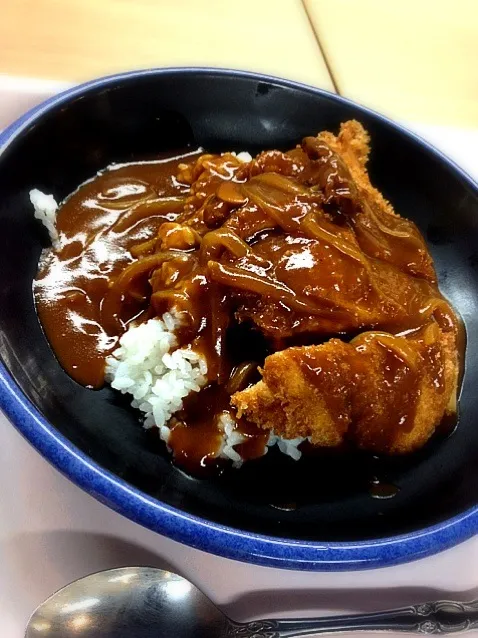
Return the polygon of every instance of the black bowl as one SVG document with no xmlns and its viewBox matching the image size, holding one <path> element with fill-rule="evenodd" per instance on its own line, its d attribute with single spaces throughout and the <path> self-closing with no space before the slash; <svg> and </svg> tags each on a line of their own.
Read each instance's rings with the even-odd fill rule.
<svg viewBox="0 0 478 638">
<path fill-rule="evenodd" d="M 336 570 L 381 566 L 421 557 L 462 541 L 478 530 L 478 396 L 477 333 L 478 315 L 478 187 L 449 160 L 415 136 L 377 114 L 324 91 L 273 78 L 238 72 L 202 69 L 167 69 L 134 73 L 102 79 L 71 90 L 34 109 L 0 136 L 0 318 L 1 336 L 0 403 L 18 429 L 57 467 L 100 500 L 148 527 L 205 550 L 248 561 L 291 568 Z M 40 253 L 47 240 L 34 217 L 27 193 L 34 186 L 61 199 L 109 163 L 155 158 L 156 153 L 201 146 L 209 150 L 256 151 L 267 148 L 289 148 L 305 136 L 326 129 L 336 131 L 340 123 L 351 118 L 360 120 L 372 137 L 371 179 L 400 213 L 415 220 L 428 241 L 437 267 L 441 289 L 464 319 L 468 341 L 459 425 L 453 436 L 436 436 L 421 452 L 404 458 L 379 461 L 358 455 L 346 458 L 329 453 L 296 463 L 275 453 L 216 479 L 192 480 L 172 465 L 163 446 L 142 429 L 137 418 L 110 389 L 93 392 L 74 383 L 59 366 L 43 334 L 33 305 L 32 286 Z M 368 485 L 377 471 L 400 490 L 392 499 L 372 499 Z"/>
</svg>

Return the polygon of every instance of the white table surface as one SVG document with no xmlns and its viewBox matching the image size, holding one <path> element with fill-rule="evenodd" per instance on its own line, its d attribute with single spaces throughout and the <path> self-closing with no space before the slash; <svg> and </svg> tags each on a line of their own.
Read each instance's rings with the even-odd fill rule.
<svg viewBox="0 0 478 638">
<path fill-rule="evenodd" d="M 245 620 L 267 616 L 307 615 L 375 610 L 441 598 L 478 598 L 478 536 L 438 555 L 412 563 L 373 571 L 338 573 L 304 573 L 257 567 L 217 557 L 186 547 L 143 528 L 112 511 L 72 484 L 44 461 L 0 413 L 0 638 L 21 638 L 30 612 L 50 594 L 74 579 L 98 570 L 128 565 L 166 566 L 194 582 L 234 619 Z M 478 132 L 413 124 L 413 129 L 452 157 L 478 180 Z M 28 82 L 0 77 L 0 129 L 24 109 L 63 87 L 54 83 Z M 478 637 L 478 630 L 467 635 Z"/>
</svg>

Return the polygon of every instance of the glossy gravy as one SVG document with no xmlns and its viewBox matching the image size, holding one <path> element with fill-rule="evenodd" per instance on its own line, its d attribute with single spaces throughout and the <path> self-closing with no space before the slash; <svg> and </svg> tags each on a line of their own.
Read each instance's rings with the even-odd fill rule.
<svg viewBox="0 0 478 638">
<path fill-rule="evenodd" d="M 104 301 L 111 283 L 127 266 L 135 261 L 130 252 L 133 246 L 156 235 L 161 223 L 175 221 L 184 204 L 185 196 L 189 189 L 173 179 L 184 156 L 163 161 L 122 165 L 108 169 L 84 184 L 64 201 L 58 214 L 56 224 L 61 240 L 61 248 L 58 252 L 48 251 L 41 263 L 34 290 L 38 314 L 50 343 L 61 365 L 70 376 L 83 385 L 98 389 L 104 382 L 105 357 L 116 347 L 118 339 L 132 319 L 140 317 L 147 307 L 141 295 L 135 300 L 129 296 L 122 299 L 122 310 L 116 325 L 104 321 L 102 310 Z"/>
<path fill-rule="evenodd" d="M 231 157 L 209 156 L 209 173 L 194 175 L 194 163 L 200 152 L 159 161 L 112 166 L 88 181 L 64 201 L 56 217 L 61 249 L 44 254 L 34 288 L 38 315 L 55 355 L 68 374 L 82 385 L 99 389 L 104 382 L 105 360 L 131 322 L 146 320 L 176 306 L 189 317 L 179 336 L 180 344 L 188 344 L 205 355 L 208 366 L 208 384 L 200 393 L 189 396 L 174 420 L 169 443 L 177 463 L 192 474 L 219 464 L 217 455 L 222 439 L 216 423 L 218 414 L 231 412 L 230 395 L 257 379 L 256 369 L 270 353 L 288 346 L 323 342 L 333 335 L 352 339 L 365 327 L 399 334 L 410 332 L 418 334 L 432 321 L 444 327 L 457 326 L 456 317 L 437 289 L 434 269 L 423 239 L 413 224 L 399 217 L 387 219 L 387 228 L 358 192 L 341 160 L 315 138 L 306 138 L 302 147 L 286 154 L 273 151 L 261 155 L 250 170 Z M 388 370 L 384 383 L 393 395 L 387 426 L 407 429 L 413 420 L 418 388 L 414 374 L 406 374 L 408 362 L 385 337 L 383 344 Z M 301 366 L 313 385 L 326 376 L 335 390 L 328 395 L 330 413 L 341 422 L 341 399 L 335 383 L 341 372 L 330 362 L 301 359 Z M 236 447 L 244 459 L 262 456 L 269 434 L 232 415 L 246 441 Z M 443 374 L 440 357 L 431 348 L 423 365 L 432 369 L 439 392 Z M 179 244 L 174 243 L 181 222 Z M 360 362 L 353 374 L 360 375 Z"/>
</svg>

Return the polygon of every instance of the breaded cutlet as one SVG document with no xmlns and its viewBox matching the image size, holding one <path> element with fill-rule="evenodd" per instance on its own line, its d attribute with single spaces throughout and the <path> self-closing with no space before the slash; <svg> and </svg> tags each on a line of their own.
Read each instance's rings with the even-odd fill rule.
<svg viewBox="0 0 478 638">
<path fill-rule="evenodd" d="M 443 333 L 436 324 L 425 330 L 423 339 L 416 340 L 379 333 L 365 333 L 349 344 L 335 338 L 322 345 L 291 348 L 273 354 L 266 358 L 260 382 L 232 396 L 231 403 L 241 415 L 265 430 L 271 430 L 285 438 L 308 437 L 312 444 L 322 447 L 335 447 L 346 441 L 352 441 L 360 448 L 379 453 L 401 454 L 417 450 L 428 440 L 447 411 L 454 412 L 458 369 L 454 333 Z"/>
</svg>

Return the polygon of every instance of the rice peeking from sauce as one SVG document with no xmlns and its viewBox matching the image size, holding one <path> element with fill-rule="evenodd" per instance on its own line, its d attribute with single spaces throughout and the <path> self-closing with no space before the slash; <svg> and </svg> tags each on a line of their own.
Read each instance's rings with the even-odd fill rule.
<svg viewBox="0 0 478 638">
<path fill-rule="evenodd" d="M 182 400 L 191 392 L 198 392 L 206 382 L 207 365 L 205 359 L 191 349 L 185 348 L 178 349 L 175 331 L 178 322 L 171 313 L 165 313 L 162 318 L 151 319 L 145 323 L 131 326 L 120 339 L 118 348 L 106 360 L 106 379 L 114 389 L 133 396 L 132 406 L 145 414 L 144 426 L 148 428 L 155 425 L 160 429 L 166 426 L 172 416 L 182 408 Z"/>
<path fill-rule="evenodd" d="M 57 248 L 59 245 L 59 238 L 55 223 L 56 223 L 56 214 L 58 209 L 58 205 L 52 194 L 48 195 L 37 189 L 30 190 L 30 200 L 34 208 L 34 215 L 37 220 L 38 218 L 48 231 L 53 248 Z"/>
</svg>

